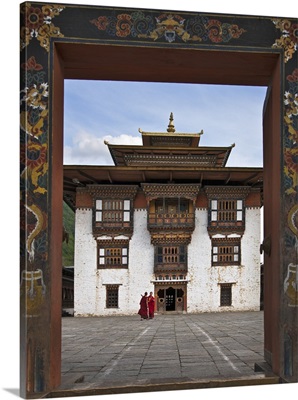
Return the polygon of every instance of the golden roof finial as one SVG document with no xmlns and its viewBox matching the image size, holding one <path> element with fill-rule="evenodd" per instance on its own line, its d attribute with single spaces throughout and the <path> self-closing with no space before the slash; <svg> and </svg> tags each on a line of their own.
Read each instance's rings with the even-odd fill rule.
<svg viewBox="0 0 298 400">
<path fill-rule="evenodd" d="M 167 132 L 175 132 L 175 128 L 173 122 L 173 113 L 171 112 L 169 120 L 170 121 L 168 127 Z"/>
</svg>

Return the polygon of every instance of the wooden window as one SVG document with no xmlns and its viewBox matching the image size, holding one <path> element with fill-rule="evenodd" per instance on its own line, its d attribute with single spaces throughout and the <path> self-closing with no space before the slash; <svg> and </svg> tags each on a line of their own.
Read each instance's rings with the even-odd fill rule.
<svg viewBox="0 0 298 400">
<path fill-rule="evenodd" d="M 118 305 L 119 299 L 119 286 L 117 285 L 107 285 L 106 288 L 106 308 L 117 308 L 120 306 Z"/>
<path fill-rule="evenodd" d="M 108 199 L 97 199 L 95 203 L 95 222 L 98 223 L 104 222 L 109 223 L 115 223 L 130 222 L 130 200 Z"/>
<path fill-rule="evenodd" d="M 169 198 L 162 198 L 164 199 L 159 199 L 155 201 L 155 208 L 157 213 L 160 214 L 173 214 L 188 213 L 189 211 L 189 201 L 185 199 L 181 199 L 179 198 L 175 199 Z"/>
<path fill-rule="evenodd" d="M 186 261 L 186 246 L 182 245 L 180 246 L 160 246 L 156 247 L 156 263 L 159 264 L 176 264 L 185 263 Z"/>
<path fill-rule="evenodd" d="M 238 225 L 240 222 L 242 225 L 244 215 L 243 210 L 243 200 L 214 200 L 216 199 L 210 201 L 210 225 L 221 225 L 228 224 L 226 225 L 234 224 Z"/>
<path fill-rule="evenodd" d="M 98 269 L 105 268 L 128 268 L 128 248 L 127 246 L 123 247 L 119 246 L 111 247 L 104 247 L 100 244 L 98 247 Z"/>
<path fill-rule="evenodd" d="M 232 304 L 232 284 L 221 284 L 220 287 L 220 306 L 231 306 Z"/>
<path fill-rule="evenodd" d="M 223 240 L 212 240 L 212 266 L 229 265 L 240 265 L 241 261 L 240 240 L 231 242 L 227 242 L 224 238 Z"/>
</svg>

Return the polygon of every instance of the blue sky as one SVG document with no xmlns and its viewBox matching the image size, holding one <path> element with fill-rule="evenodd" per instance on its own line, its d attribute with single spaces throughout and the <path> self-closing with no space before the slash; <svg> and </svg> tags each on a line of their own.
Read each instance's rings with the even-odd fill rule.
<svg viewBox="0 0 298 400">
<path fill-rule="evenodd" d="M 176 132 L 204 132 L 200 142 L 200 146 L 229 146 L 236 143 L 226 166 L 245 166 L 258 167 L 262 166 L 262 119 L 263 105 L 266 94 L 266 87 L 254 87 L 152 83 L 95 81 L 67 81 L 65 83 L 64 164 L 107 165 L 113 163 L 104 140 L 114 144 L 141 144 L 141 136 L 137 128 L 147 131 L 166 131 L 170 112 L 173 112 Z M 103 1 L 99 3 L 95 1 L 79 2 L 79 4 L 92 4 L 105 6 L 138 7 L 167 10 L 182 10 L 250 15 L 290 16 L 294 10 L 290 0 L 287 9 L 271 4 L 269 11 L 267 6 L 259 2 L 214 1 L 210 2 L 184 0 L 182 5 L 179 1 L 138 1 L 130 0 Z"/>
<path fill-rule="evenodd" d="M 141 144 L 141 136 L 137 129 L 154 132 L 165 132 L 169 121 L 169 114 L 173 112 L 176 132 L 192 133 L 204 131 L 200 142 L 200 146 L 229 146 L 235 142 L 236 145 L 232 152 L 227 166 L 262 166 L 262 111 L 267 87 L 251 87 L 187 84 L 155 83 L 101 81 L 74 81 L 66 80 L 65 84 L 64 141 L 65 139 L 64 158 L 64 164 L 113 164 L 110 154 L 104 140 L 114 144 Z"/>
</svg>

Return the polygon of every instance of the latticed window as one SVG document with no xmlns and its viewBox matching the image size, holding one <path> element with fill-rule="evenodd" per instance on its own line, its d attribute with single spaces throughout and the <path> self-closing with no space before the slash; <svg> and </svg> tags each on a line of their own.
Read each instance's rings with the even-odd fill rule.
<svg viewBox="0 0 298 400">
<path fill-rule="evenodd" d="M 106 308 L 118 308 L 119 306 L 118 301 L 119 303 L 119 296 L 118 294 L 119 290 L 119 286 L 117 285 L 107 285 L 106 288 Z"/>
<path fill-rule="evenodd" d="M 212 266 L 225 265 L 240 265 L 241 260 L 240 247 L 240 241 L 231 242 L 227 243 L 225 240 L 221 241 L 212 241 Z"/>
<path fill-rule="evenodd" d="M 98 268 L 127 268 L 128 266 L 128 247 L 103 247 L 99 246 L 98 251 Z"/>
<path fill-rule="evenodd" d="M 162 198 L 164 199 L 159 199 L 155 201 L 155 205 L 157 213 L 160 214 L 171 214 L 188 213 L 189 211 L 189 201 L 188 201 L 184 199 L 177 198 L 179 199 L 174 199 Z"/>
<path fill-rule="evenodd" d="M 95 221 L 98 222 L 111 222 L 109 223 L 130 222 L 130 200 L 104 199 L 97 199 L 95 205 L 96 205 L 95 216 Z"/>
<path fill-rule="evenodd" d="M 185 263 L 186 261 L 186 246 L 180 245 L 182 246 L 158 246 L 156 249 L 156 262 L 159 264 L 170 264 Z"/>
<path fill-rule="evenodd" d="M 233 223 L 242 222 L 243 220 L 243 200 L 238 200 L 232 199 L 234 200 L 211 200 L 211 205 L 210 209 L 211 213 L 210 215 L 211 225 L 214 225 L 214 223 L 222 224 L 223 223 L 229 224 Z"/>
<path fill-rule="evenodd" d="M 221 284 L 220 287 L 220 306 L 231 306 L 232 304 L 232 284 Z"/>
</svg>

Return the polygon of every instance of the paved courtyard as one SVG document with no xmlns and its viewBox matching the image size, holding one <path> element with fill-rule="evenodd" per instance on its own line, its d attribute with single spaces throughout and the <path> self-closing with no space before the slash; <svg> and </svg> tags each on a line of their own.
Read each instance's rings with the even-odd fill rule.
<svg viewBox="0 0 298 400">
<path fill-rule="evenodd" d="M 253 376 L 257 377 L 261 375 L 254 371 L 255 363 L 263 363 L 263 311 L 258 312 L 213 313 L 199 314 L 176 314 L 158 315 L 152 320 L 140 320 L 138 316 L 95 317 L 91 318 L 66 317 L 62 319 L 62 381 L 65 387 L 74 387 L 80 390 L 104 387 L 144 385 L 179 382 L 186 382 L 205 379 L 240 379 Z"/>
</svg>

